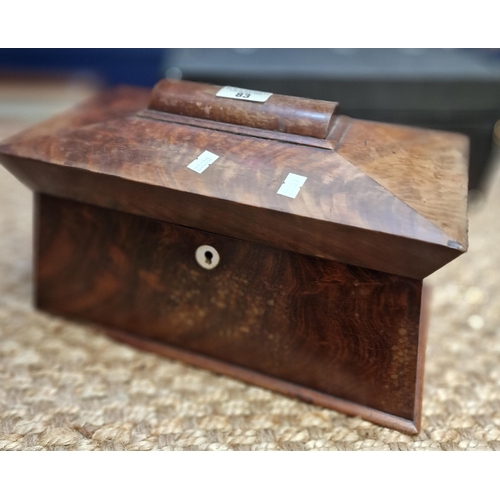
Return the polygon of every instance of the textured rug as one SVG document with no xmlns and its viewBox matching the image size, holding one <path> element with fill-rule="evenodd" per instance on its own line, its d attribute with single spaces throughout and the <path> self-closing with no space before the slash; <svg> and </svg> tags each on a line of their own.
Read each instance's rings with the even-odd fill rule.
<svg viewBox="0 0 500 500">
<path fill-rule="evenodd" d="M 106 337 L 101 329 L 71 322 L 35 311 L 32 304 L 32 193 L 0 167 L 0 450 L 500 450 L 500 191 L 500 171 L 496 172 L 490 192 L 470 208 L 470 251 L 426 280 L 433 289 L 424 388 L 422 430 L 418 436 L 410 436 L 296 400 L 119 344 Z M 4 136 L 24 126 L 22 121 L 4 120 L 0 133 Z"/>
</svg>

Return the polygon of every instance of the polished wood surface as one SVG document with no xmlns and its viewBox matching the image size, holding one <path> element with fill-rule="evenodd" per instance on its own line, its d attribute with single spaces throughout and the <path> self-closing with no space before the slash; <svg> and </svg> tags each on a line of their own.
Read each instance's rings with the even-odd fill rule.
<svg viewBox="0 0 500 500">
<path fill-rule="evenodd" d="M 108 327 L 104 332 L 109 336 L 114 339 L 131 345 L 135 347 L 190 364 L 221 374 L 236 378 L 245 382 L 263 387 L 304 401 L 308 403 L 322 406 L 353 416 L 358 416 L 370 422 L 409 434 L 418 434 L 420 430 L 420 415 L 421 399 L 415 399 L 415 418 L 410 420 L 387 413 L 340 398 L 322 393 L 315 390 L 229 363 L 151 339 Z M 423 367 L 418 371 L 420 380 L 422 380 Z"/>
<path fill-rule="evenodd" d="M 37 193 L 36 280 L 37 307 L 54 313 L 96 322 L 110 328 L 110 334 L 137 346 L 171 356 L 407 432 L 417 432 L 420 424 L 425 344 L 425 314 L 421 312 L 422 279 L 467 250 L 466 182 L 468 144 L 461 135 L 355 120 L 335 114 L 337 105 L 272 95 L 265 104 L 217 98 L 215 86 L 162 81 L 151 94 L 145 89 L 123 88 L 105 92 L 73 110 L 20 133 L 0 144 L 0 162 Z M 209 244 L 218 249 L 222 260 L 214 270 L 201 269 L 194 257 L 197 246 Z M 307 178 L 294 199 L 277 193 L 290 172 Z M 186 167 L 207 150 L 218 158 L 201 174 Z"/>
<path fill-rule="evenodd" d="M 51 312 L 89 320 L 157 342 L 204 356 L 300 387 L 298 395 L 315 400 L 306 389 L 328 401 L 329 396 L 399 417 L 418 426 L 415 416 L 418 409 L 415 397 L 420 370 L 418 361 L 421 285 L 419 281 L 346 265 L 149 219 L 42 195 L 38 197 L 37 296 L 37 307 Z M 220 253 L 220 263 L 215 269 L 207 270 L 199 266 L 194 257 L 198 245 L 212 245 Z M 276 382 L 271 388 L 282 390 Z"/>
<path fill-rule="evenodd" d="M 280 196 L 275 203 L 281 205 L 282 210 L 272 211 L 206 196 L 202 197 L 174 189 L 166 189 L 105 174 L 97 175 L 84 169 L 75 169 L 19 158 L 11 165 L 8 158 L 3 161 L 26 184 L 36 191 L 166 221 L 289 250 L 413 278 L 422 278 L 461 254 L 459 250 L 443 245 L 431 245 L 426 241 L 403 238 L 380 231 L 363 230 L 347 225 L 329 223 L 311 218 L 297 217 L 287 212 L 288 199 Z M 391 210 L 394 205 L 399 206 L 401 216 L 412 212 L 407 206 L 383 195 L 378 197 L 380 204 L 375 208 L 375 212 Z M 368 216 L 372 214 L 369 204 L 377 199 L 375 192 L 364 200 L 360 191 L 358 208 L 363 208 Z M 370 180 L 365 177 L 353 182 L 361 191 Z M 208 174 L 206 178 L 216 186 L 218 176 Z M 314 203 L 314 199 L 309 197 L 308 202 Z"/>
<path fill-rule="evenodd" d="M 309 99 L 273 94 L 264 103 L 216 97 L 216 95 L 222 87 L 218 86 L 184 81 L 175 81 L 164 79 L 157 83 L 153 90 L 148 108 L 153 110 L 167 112 L 173 114 L 238 125 L 324 139 L 329 135 L 338 103 Z"/>
<path fill-rule="evenodd" d="M 300 135 L 265 129 L 214 121 L 147 109 L 137 112 L 138 117 L 149 119 L 156 120 L 205 129 L 221 131 L 242 136 L 247 136 L 293 144 L 308 146 L 330 150 L 334 150 L 343 134 L 348 123 L 345 117 L 341 116 L 336 118 L 333 122 L 329 134 L 324 140 L 306 135 Z"/>
<path fill-rule="evenodd" d="M 337 151 L 343 157 L 431 222 L 448 235 L 453 242 L 464 249 L 467 248 L 467 213 L 469 139 L 462 135 L 388 124 L 379 124 L 375 128 L 371 122 L 357 121 L 356 126 L 350 128 L 344 135 Z"/>
<path fill-rule="evenodd" d="M 70 113 L 18 135 L 0 145 L 0 161 L 34 190 L 184 225 L 345 263 L 418 279 L 422 279 L 465 251 L 467 243 L 463 230 L 466 226 L 465 205 L 456 203 L 457 196 L 446 195 L 453 190 L 453 171 L 465 175 L 464 141 L 460 135 L 413 130 L 407 148 L 398 127 L 388 129 L 383 125 L 338 117 L 342 124 L 333 140 L 334 150 L 250 136 L 196 125 L 174 123 L 141 116 L 149 99 L 149 92 L 138 89 L 121 89 L 101 96 Z M 413 172 L 406 176 L 406 185 L 426 185 L 425 193 L 436 189 L 438 194 L 420 201 L 429 214 L 451 214 L 439 225 L 420 213 L 418 206 L 396 195 L 378 179 L 363 172 L 366 158 L 357 165 L 356 155 L 364 148 L 380 160 L 369 168 L 394 172 L 395 166 L 386 160 L 386 144 L 380 139 L 364 146 L 362 135 L 353 146 L 344 146 L 344 141 L 353 141 L 359 127 L 375 131 L 382 127 L 388 143 L 399 139 L 398 162 L 413 165 Z M 295 200 L 276 193 L 289 172 L 308 178 Z M 185 167 L 207 149 L 220 157 L 202 175 Z M 440 178 L 431 172 L 446 170 L 447 190 L 441 189 Z M 392 173 L 386 178 L 399 178 L 400 174 Z M 245 131 L 250 127 L 231 125 Z M 446 157 L 435 151 L 449 151 Z M 432 134 L 432 141 L 424 141 Z"/>
</svg>

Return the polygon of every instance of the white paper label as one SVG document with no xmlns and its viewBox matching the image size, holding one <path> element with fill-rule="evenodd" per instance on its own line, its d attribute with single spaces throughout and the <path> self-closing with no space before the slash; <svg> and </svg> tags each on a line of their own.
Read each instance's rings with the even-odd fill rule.
<svg viewBox="0 0 500 500">
<path fill-rule="evenodd" d="M 292 198 L 295 198 L 306 181 L 307 177 L 299 175 L 293 173 L 289 173 L 286 178 L 284 182 L 276 193 L 278 194 Z"/>
<path fill-rule="evenodd" d="M 250 101 L 257 102 L 264 102 L 273 94 L 271 93 L 258 91 L 238 88 L 236 87 L 225 86 L 218 91 L 216 95 L 218 97 Z"/>
<path fill-rule="evenodd" d="M 202 173 L 204 171 L 214 162 L 220 157 L 208 151 L 204 151 L 199 157 L 190 163 L 187 167 L 188 168 L 198 173 Z"/>
</svg>

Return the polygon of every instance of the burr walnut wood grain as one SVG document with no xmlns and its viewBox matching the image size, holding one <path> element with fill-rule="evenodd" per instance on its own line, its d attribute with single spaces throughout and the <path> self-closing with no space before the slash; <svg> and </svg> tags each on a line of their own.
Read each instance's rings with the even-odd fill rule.
<svg viewBox="0 0 500 500">
<path fill-rule="evenodd" d="M 270 211 L 257 207 L 245 206 L 232 201 L 198 196 L 173 189 L 165 189 L 104 174 L 97 174 L 81 169 L 72 170 L 63 167 L 20 158 L 12 165 L 7 157 L 3 162 L 27 185 L 36 191 L 175 223 L 294 251 L 410 277 L 423 278 L 458 255 L 458 251 L 443 245 L 431 245 L 426 241 L 406 239 L 379 231 L 363 230 L 340 224 L 327 224 L 323 221 L 312 218 L 299 218 L 284 211 Z M 370 214 L 370 200 L 367 196 L 365 203 L 366 214 Z M 402 215 L 409 209 L 404 205 L 400 205 Z M 386 200 L 388 210 L 393 209 L 390 200 Z M 363 182 L 358 182 L 359 190 L 366 186 Z M 376 208 L 377 212 L 385 207 L 381 205 Z M 288 202 L 279 200 L 285 207 Z M 363 196 L 359 193 L 360 203 Z"/>
<path fill-rule="evenodd" d="M 418 364 L 421 281 L 414 280 L 316 258 L 162 222 L 42 195 L 38 198 L 37 304 L 41 309 L 68 316 L 86 319 L 148 339 L 215 359 L 299 387 L 298 394 L 307 399 L 319 394 L 321 403 L 335 408 L 337 398 L 399 417 L 405 430 L 414 421 L 418 408 L 415 396 L 419 368 Z M 213 270 L 202 269 L 195 260 L 196 247 L 204 244 L 212 245 L 220 254 L 220 264 Z M 280 391 L 280 383 L 264 384 Z M 371 419 L 367 408 L 362 416 Z"/>
<path fill-rule="evenodd" d="M 445 197 L 429 197 L 428 210 L 443 211 L 448 207 L 453 216 L 449 221 L 449 231 L 445 231 L 371 177 L 346 158 L 346 148 L 341 147 L 346 136 L 351 138 L 358 126 L 367 126 L 358 121 L 344 118 L 346 132 L 336 137 L 337 151 L 241 135 L 237 133 L 149 119 L 137 115 L 147 103 L 148 93 L 135 89 L 123 89 L 102 96 L 66 115 L 17 136 L 0 144 L 0 161 L 34 190 L 223 234 L 324 258 L 418 279 L 422 279 L 465 251 L 466 241 L 452 239 L 466 224 L 465 207 L 461 204 L 449 207 Z M 308 177 L 295 200 L 276 194 L 289 172 Z M 185 167 L 206 149 L 220 157 L 201 176 Z M 420 156 L 413 158 L 401 151 L 399 160 L 429 165 L 428 158 L 433 156 L 422 146 Z M 463 171 L 463 159 L 457 154 L 446 168 L 450 171 Z M 447 133 L 435 132 L 434 146 L 441 140 L 453 148 Z M 430 174 L 423 178 L 428 185 L 433 178 Z M 373 123 L 370 127 L 377 128 L 382 125 Z M 439 188 L 439 175 L 434 182 Z M 379 166 L 384 169 L 384 159 Z"/>
<path fill-rule="evenodd" d="M 350 127 L 343 136 L 342 142 L 337 150 L 339 154 L 438 227 L 463 248 L 467 248 L 467 219 L 464 215 L 467 210 L 469 140 L 466 136 L 443 132 L 436 134 L 435 131 L 388 124 L 379 124 L 375 128 L 372 122 L 357 121 L 355 127 Z"/>
</svg>

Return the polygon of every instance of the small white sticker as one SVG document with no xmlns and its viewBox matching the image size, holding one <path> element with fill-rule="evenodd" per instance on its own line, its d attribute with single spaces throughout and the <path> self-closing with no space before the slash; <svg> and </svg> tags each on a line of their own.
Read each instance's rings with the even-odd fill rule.
<svg viewBox="0 0 500 500">
<path fill-rule="evenodd" d="M 187 167 L 188 168 L 198 173 L 202 173 L 204 171 L 214 162 L 220 157 L 208 151 L 204 151 L 199 157 L 190 163 Z"/>
<path fill-rule="evenodd" d="M 236 87 L 225 86 L 217 92 L 216 96 L 226 98 L 242 100 L 257 102 L 265 102 L 273 94 L 271 93 L 258 91 L 238 88 Z"/>
<path fill-rule="evenodd" d="M 292 198 L 295 198 L 306 181 L 307 177 L 299 175 L 293 173 L 289 173 L 286 178 L 284 182 L 276 193 L 278 194 Z"/>
</svg>

